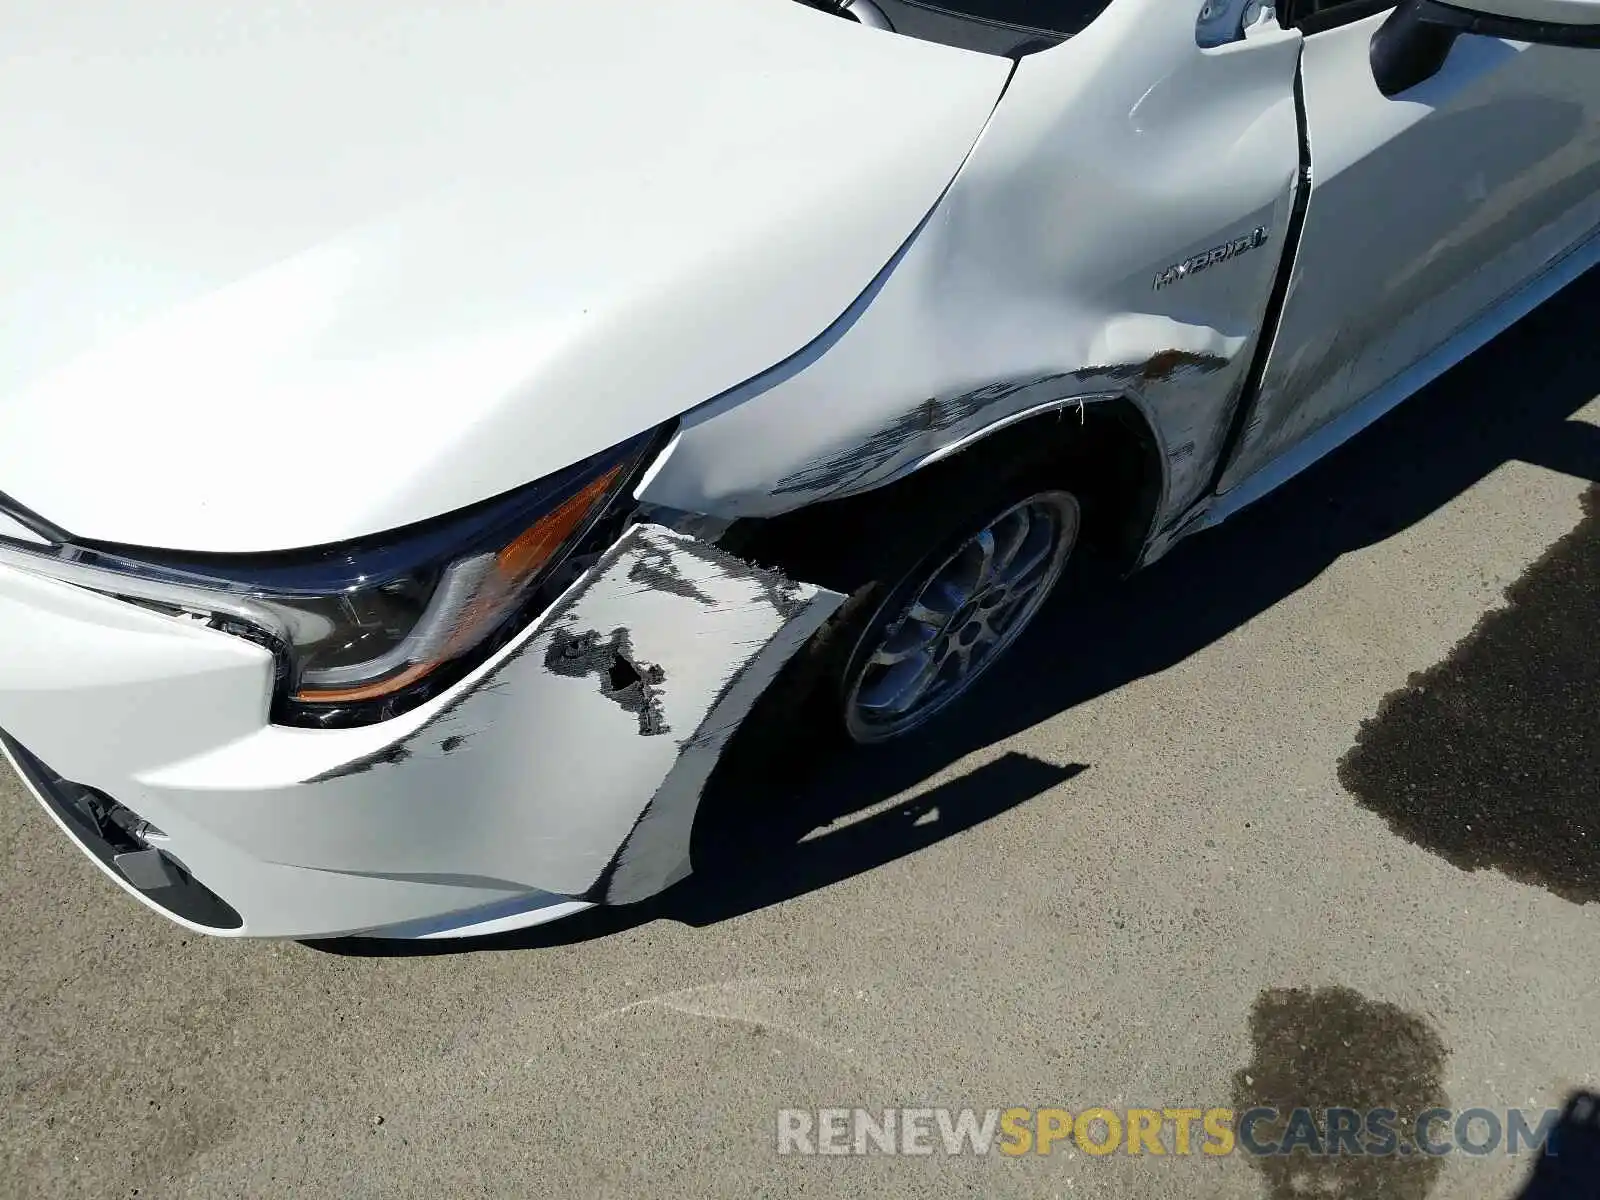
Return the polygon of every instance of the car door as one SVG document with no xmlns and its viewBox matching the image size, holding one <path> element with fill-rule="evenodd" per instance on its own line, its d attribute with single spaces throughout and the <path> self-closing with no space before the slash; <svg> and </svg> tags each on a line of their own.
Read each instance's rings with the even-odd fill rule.
<svg viewBox="0 0 1600 1200">
<path fill-rule="evenodd" d="M 1437 75 L 1392 97 L 1382 94 L 1371 63 L 1372 40 L 1393 9 L 1369 0 L 1301 0 L 1286 16 L 1304 32 L 1301 91 L 1312 182 L 1278 331 L 1235 455 L 1219 482 L 1224 494 L 1255 473 L 1282 474 L 1282 464 L 1335 443 L 1423 380 L 1400 376 L 1467 328 L 1514 317 L 1513 293 L 1561 265 L 1565 256 L 1590 250 L 1600 226 L 1600 52 L 1476 36 L 1460 37 Z"/>
</svg>

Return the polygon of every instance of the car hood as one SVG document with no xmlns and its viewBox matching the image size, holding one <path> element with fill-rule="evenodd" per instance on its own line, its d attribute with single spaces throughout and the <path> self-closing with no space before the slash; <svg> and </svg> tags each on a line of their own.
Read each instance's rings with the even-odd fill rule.
<svg viewBox="0 0 1600 1200">
<path fill-rule="evenodd" d="M 935 204 L 979 134 L 1008 78 L 1008 62 L 869 30 L 784 0 L 450 0 L 343 0 L 325 5 L 239 0 L 55 0 L 13 12 L 0 69 L 0 491 L 79 538 L 200 551 L 249 552 L 323 544 L 419 521 L 508 490 L 679 414 L 794 354 L 846 310 Z"/>
</svg>

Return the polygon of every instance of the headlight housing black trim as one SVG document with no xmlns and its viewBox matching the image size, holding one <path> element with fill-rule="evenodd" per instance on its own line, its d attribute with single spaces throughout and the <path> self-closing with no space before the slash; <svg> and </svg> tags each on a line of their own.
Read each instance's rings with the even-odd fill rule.
<svg viewBox="0 0 1600 1200">
<path fill-rule="evenodd" d="M 670 436 L 671 426 L 646 433 L 525 487 L 450 515 L 373 537 L 292 552 L 245 555 L 181 554 L 80 541 L 51 549 L 29 549 L 12 560 L 77 584 L 257 641 L 273 651 L 277 667 L 271 717 L 275 723 L 321 729 L 373 724 L 412 709 L 458 681 L 517 634 L 614 541 L 633 512 L 632 491 Z"/>
</svg>

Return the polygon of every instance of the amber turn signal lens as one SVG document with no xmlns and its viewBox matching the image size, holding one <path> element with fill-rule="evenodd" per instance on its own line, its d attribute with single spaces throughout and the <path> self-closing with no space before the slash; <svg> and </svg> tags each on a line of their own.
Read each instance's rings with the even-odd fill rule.
<svg viewBox="0 0 1600 1200">
<path fill-rule="evenodd" d="M 501 578 L 509 583 L 521 581 L 544 567 L 591 513 L 596 505 L 607 496 L 623 468 L 619 464 L 587 485 L 558 507 L 540 519 L 496 555 L 496 569 Z"/>
</svg>

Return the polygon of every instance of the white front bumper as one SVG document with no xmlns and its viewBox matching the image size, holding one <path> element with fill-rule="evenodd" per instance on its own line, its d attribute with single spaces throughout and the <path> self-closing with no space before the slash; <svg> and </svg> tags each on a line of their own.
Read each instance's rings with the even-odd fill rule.
<svg viewBox="0 0 1600 1200">
<path fill-rule="evenodd" d="M 274 726 L 268 720 L 273 664 L 267 651 L 241 639 L 0 564 L 0 730 L 62 778 L 97 789 L 160 829 L 167 840 L 153 842 L 239 915 L 237 928 L 192 922 L 168 910 L 161 890 L 139 891 L 44 801 L 60 824 L 127 890 L 174 920 L 207 933 L 309 938 L 361 931 L 393 936 L 450 936 L 535 923 L 598 902 L 626 903 L 654 894 L 689 873 L 689 836 L 700 793 L 728 738 L 780 667 L 842 601 L 840 595 L 754 568 L 708 544 L 654 525 L 637 525 L 523 635 L 451 691 L 394 720 L 366 728 L 322 731 Z"/>
</svg>

